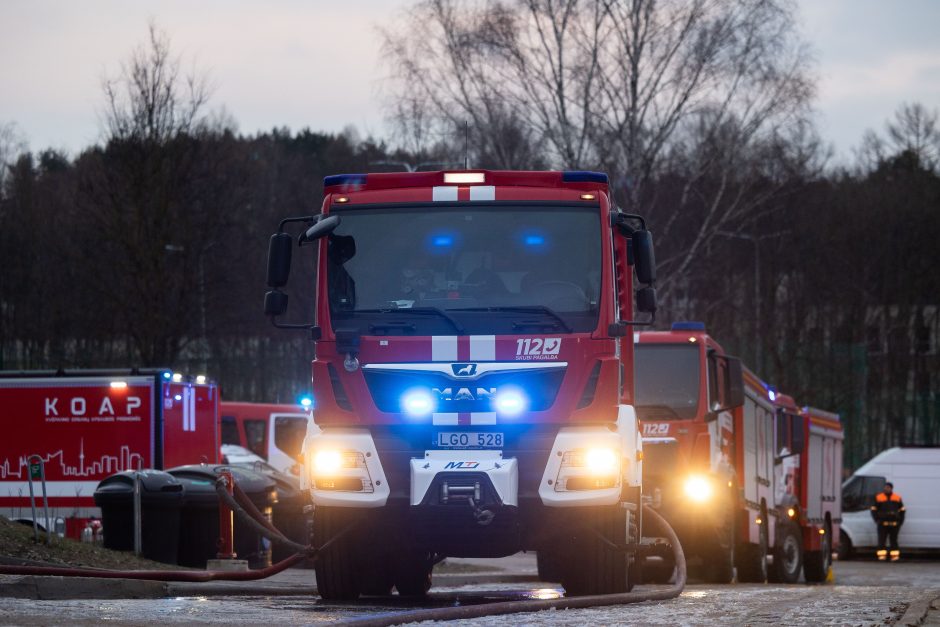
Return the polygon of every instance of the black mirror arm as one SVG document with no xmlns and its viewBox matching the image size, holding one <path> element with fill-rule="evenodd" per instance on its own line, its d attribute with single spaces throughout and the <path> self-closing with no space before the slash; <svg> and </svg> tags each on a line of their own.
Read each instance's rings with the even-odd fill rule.
<svg viewBox="0 0 940 627">
<path fill-rule="evenodd" d="M 279 224 L 278 228 L 278 232 L 284 232 L 284 229 L 287 224 L 292 223 L 302 222 L 313 225 L 318 219 L 318 215 L 312 215 L 310 216 L 304 216 L 288 218 L 283 219 Z"/>
<path fill-rule="evenodd" d="M 270 320 L 274 326 L 280 329 L 295 329 L 310 330 L 312 341 L 317 341 L 321 339 L 322 335 L 322 330 L 318 325 L 310 324 L 286 323 L 279 322 L 276 316 L 270 316 Z"/>
<path fill-rule="evenodd" d="M 655 312 L 651 312 L 649 320 L 623 320 L 610 324 L 608 328 L 608 335 L 611 337 L 622 337 L 628 335 L 628 327 L 633 326 L 650 326 L 654 324 L 656 319 Z"/>
</svg>

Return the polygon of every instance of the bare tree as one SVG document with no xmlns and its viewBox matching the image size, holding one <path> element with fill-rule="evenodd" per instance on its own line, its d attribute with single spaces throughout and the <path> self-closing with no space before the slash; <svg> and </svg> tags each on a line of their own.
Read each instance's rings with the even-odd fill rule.
<svg viewBox="0 0 940 627">
<path fill-rule="evenodd" d="M 857 155 L 861 166 L 865 171 L 872 171 L 888 159 L 906 153 L 917 159 L 922 168 L 936 172 L 940 171 L 940 128 L 937 109 L 929 110 L 921 103 L 904 103 L 896 111 L 893 119 L 886 121 L 884 135 L 879 135 L 871 130 L 866 131 Z"/>
<path fill-rule="evenodd" d="M 521 136 L 544 151 L 547 164 L 568 169 L 598 167 L 612 173 L 616 197 L 631 208 L 651 216 L 660 232 L 683 231 L 678 243 L 663 255 L 664 277 L 685 275 L 704 245 L 718 230 L 741 229 L 780 190 L 781 171 L 794 167 L 793 158 L 816 142 L 807 142 L 809 103 L 813 90 L 806 50 L 795 29 L 794 5 L 787 0 L 519 0 L 509 3 L 492 0 L 464 3 L 453 0 L 424 0 L 403 14 L 407 27 L 385 30 L 385 51 L 396 81 L 391 107 L 405 123 L 452 128 L 466 118 L 473 125 L 478 153 L 489 155 L 498 167 L 520 167 L 519 154 L 531 158 L 537 151 L 512 151 L 506 120 L 522 128 Z M 668 207 L 656 185 L 668 172 L 680 192 L 668 194 Z M 799 150 L 781 150 L 781 145 L 792 139 L 803 141 Z"/>
<path fill-rule="evenodd" d="M 162 144 L 179 135 L 194 132 L 203 120 L 202 116 L 210 95 L 209 85 L 206 75 L 195 72 L 185 75 L 181 72 L 181 59 L 171 54 L 169 37 L 151 20 L 148 29 L 148 43 L 133 50 L 117 76 L 104 79 L 102 87 L 106 97 L 104 120 L 109 139 L 126 139 L 147 140 Z"/>
<path fill-rule="evenodd" d="M 10 173 L 10 169 L 22 153 L 26 151 L 27 146 L 25 140 L 19 131 L 16 124 L 12 122 L 0 124 L 0 198 L 4 196 L 4 191 Z"/>
</svg>

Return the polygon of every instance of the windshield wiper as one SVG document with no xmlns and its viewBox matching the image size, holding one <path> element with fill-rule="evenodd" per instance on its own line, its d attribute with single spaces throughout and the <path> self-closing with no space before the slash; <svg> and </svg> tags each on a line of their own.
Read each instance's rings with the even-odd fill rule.
<svg viewBox="0 0 940 627">
<path fill-rule="evenodd" d="M 347 313 L 350 313 L 410 314 L 421 315 L 434 315 L 447 321 L 454 329 L 459 334 L 464 334 L 465 330 L 460 324 L 444 311 L 436 307 L 412 307 L 410 308 L 389 308 L 367 309 L 357 309 Z"/>
<path fill-rule="evenodd" d="M 675 410 L 675 409 L 667 405 L 636 405 L 635 408 L 638 414 L 646 414 L 639 416 L 641 420 L 655 419 L 660 416 L 666 415 L 676 419 L 680 419 L 679 415 Z M 663 420 L 667 418 L 659 418 Z"/>
<path fill-rule="evenodd" d="M 561 329 L 568 333 L 572 333 L 572 330 L 565 320 L 556 311 L 546 306 L 540 305 L 524 306 L 521 305 L 517 306 L 501 306 L 479 307 L 457 308 L 449 308 L 448 311 L 490 312 L 529 313 L 541 313 L 552 318 L 557 322 Z"/>
</svg>

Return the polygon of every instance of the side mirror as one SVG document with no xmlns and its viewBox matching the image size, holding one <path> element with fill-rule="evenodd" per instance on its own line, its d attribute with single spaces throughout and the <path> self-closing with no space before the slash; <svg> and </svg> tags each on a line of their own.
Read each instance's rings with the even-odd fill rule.
<svg viewBox="0 0 940 627">
<path fill-rule="evenodd" d="M 728 370 L 728 403 L 731 408 L 739 407 L 744 405 L 745 398 L 743 376 L 743 368 L 741 360 L 733 357 L 727 358 Z"/>
<path fill-rule="evenodd" d="M 266 292 L 264 300 L 264 314 L 268 316 L 273 317 L 282 315 L 286 312 L 288 303 L 288 294 L 275 290 Z"/>
<path fill-rule="evenodd" d="M 648 230 L 641 229 L 634 232 L 631 237 L 632 248 L 637 276 L 641 283 L 650 284 L 654 283 L 656 278 L 656 267 L 652 236 Z"/>
<path fill-rule="evenodd" d="M 293 239 L 291 235 L 282 231 L 271 236 L 269 244 L 267 272 L 267 283 L 269 287 L 276 288 L 283 287 L 287 283 L 290 271 Z"/>
<path fill-rule="evenodd" d="M 332 215 L 321 219 L 315 224 L 309 228 L 301 235 L 299 243 L 302 245 L 315 241 L 330 234 L 341 224 L 341 217 L 336 215 Z"/>
<path fill-rule="evenodd" d="M 719 411 L 709 411 L 704 414 L 704 422 L 708 423 L 717 420 Z"/>
<path fill-rule="evenodd" d="M 636 307 L 639 312 L 650 313 L 655 313 L 657 309 L 657 300 L 655 287 L 644 287 L 636 291 Z"/>
</svg>

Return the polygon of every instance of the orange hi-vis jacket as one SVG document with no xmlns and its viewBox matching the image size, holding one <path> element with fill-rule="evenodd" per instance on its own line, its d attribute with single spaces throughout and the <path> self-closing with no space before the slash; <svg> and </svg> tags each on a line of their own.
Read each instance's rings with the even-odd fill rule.
<svg viewBox="0 0 940 627">
<path fill-rule="evenodd" d="M 883 492 L 876 495 L 875 504 L 871 508 L 871 514 L 877 524 L 887 526 L 899 526 L 903 524 L 905 515 L 905 508 L 902 499 L 899 494 L 893 492 L 890 497 Z"/>
</svg>

